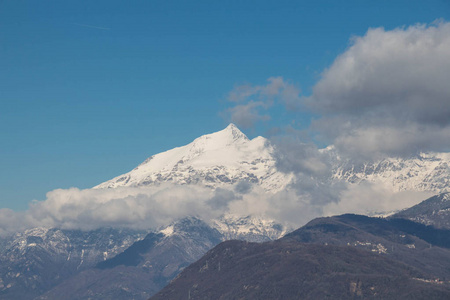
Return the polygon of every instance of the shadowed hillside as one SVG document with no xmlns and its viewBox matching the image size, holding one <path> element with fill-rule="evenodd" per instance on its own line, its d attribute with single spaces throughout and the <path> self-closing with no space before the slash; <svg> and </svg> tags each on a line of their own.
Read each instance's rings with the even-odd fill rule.
<svg viewBox="0 0 450 300">
<path fill-rule="evenodd" d="M 429 278 L 414 268 L 387 258 L 378 254 L 346 246 L 317 245 L 300 243 L 292 241 L 278 241 L 259 244 L 236 241 L 229 241 L 220 244 L 210 251 L 201 259 L 187 268 L 170 284 L 151 299 L 153 300 L 166 299 L 357 299 L 361 298 L 386 299 L 449 299 L 450 291 L 448 285 L 426 282 Z"/>
</svg>

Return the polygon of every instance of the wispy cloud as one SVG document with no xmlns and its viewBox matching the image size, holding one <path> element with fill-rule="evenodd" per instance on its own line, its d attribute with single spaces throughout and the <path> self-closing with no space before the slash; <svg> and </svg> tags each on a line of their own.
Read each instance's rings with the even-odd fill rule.
<svg viewBox="0 0 450 300">
<path fill-rule="evenodd" d="M 106 27 L 95 26 L 86 24 L 76 23 L 70 23 L 73 25 L 81 27 L 91 28 L 101 30 L 110 30 L 110 28 Z"/>
<path fill-rule="evenodd" d="M 269 77 L 266 85 L 256 85 L 254 86 L 247 84 L 237 86 L 228 94 L 228 101 L 235 105 L 228 109 L 222 114 L 227 120 L 232 122 L 243 128 L 249 128 L 254 126 L 257 122 L 270 120 L 272 118 L 266 113 L 275 103 L 279 103 L 291 109 L 297 107 L 300 102 L 300 89 L 294 85 L 280 77 Z"/>
</svg>

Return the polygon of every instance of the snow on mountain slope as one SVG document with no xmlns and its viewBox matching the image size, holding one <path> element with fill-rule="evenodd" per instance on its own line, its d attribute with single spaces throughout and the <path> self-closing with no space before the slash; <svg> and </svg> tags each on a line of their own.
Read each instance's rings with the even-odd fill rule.
<svg viewBox="0 0 450 300">
<path fill-rule="evenodd" d="M 217 231 L 222 241 L 234 239 L 245 240 L 252 242 L 261 242 L 275 240 L 282 237 L 290 230 L 285 226 L 269 218 L 258 216 L 239 216 L 230 214 L 226 214 L 216 219 L 210 220 L 206 225 L 212 230 Z M 201 220 L 195 217 L 187 217 L 180 220 L 175 221 L 169 225 L 164 227 L 157 232 L 160 233 L 167 237 L 179 234 L 179 232 L 185 232 L 184 226 L 180 226 L 188 220 Z"/>
<path fill-rule="evenodd" d="M 135 187 L 140 186 L 157 185 L 164 182 L 169 182 L 177 184 L 198 184 L 213 188 L 245 181 L 257 184 L 268 191 L 276 192 L 285 187 L 290 181 L 290 176 L 277 171 L 275 165 L 275 160 L 273 156 L 274 149 L 267 139 L 260 137 L 249 140 L 234 124 L 230 124 L 225 130 L 199 137 L 186 146 L 178 147 L 150 157 L 132 171 L 98 185 L 93 188 L 114 188 L 124 186 Z"/>
<path fill-rule="evenodd" d="M 267 218 L 255 216 L 239 216 L 228 214 L 211 221 L 211 226 L 219 231 L 222 235 L 224 241 L 234 239 L 251 241 L 252 242 L 263 242 L 278 239 L 285 235 L 289 230 L 283 225 L 274 221 L 274 220 Z"/>
</svg>

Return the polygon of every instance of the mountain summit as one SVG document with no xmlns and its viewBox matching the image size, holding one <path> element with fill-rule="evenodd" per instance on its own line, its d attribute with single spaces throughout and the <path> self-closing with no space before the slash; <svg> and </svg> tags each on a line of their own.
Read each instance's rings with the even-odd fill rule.
<svg viewBox="0 0 450 300">
<path fill-rule="evenodd" d="M 103 183 L 93 188 L 114 188 L 124 186 L 149 186 L 169 182 L 176 184 L 198 184 L 212 188 L 243 182 L 249 182 L 260 186 L 268 191 L 275 192 L 286 186 L 290 181 L 290 176 L 277 171 L 275 166 L 274 149 L 268 140 L 260 136 L 251 140 L 233 124 L 229 124 L 226 128 L 220 131 L 202 136 L 187 145 L 151 156 L 133 170 Z"/>
</svg>

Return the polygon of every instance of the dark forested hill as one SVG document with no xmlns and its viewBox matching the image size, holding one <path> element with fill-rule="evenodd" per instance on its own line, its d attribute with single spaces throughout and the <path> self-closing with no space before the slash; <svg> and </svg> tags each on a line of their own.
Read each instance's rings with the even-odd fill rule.
<svg viewBox="0 0 450 300">
<path fill-rule="evenodd" d="M 180 299 L 356 299 L 362 298 L 385 299 L 450 299 L 450 287 L 445 284 L 432 282 L 433 279 L 415 268 L 392 260 L 382 255 L 353 247 L 343 246 L 308 244 L 285 240 L 260 244 L 232 241 L 224 242 L 217 246 L 198 261 L 187 268 L 171 283 L 151 299 L 155 300 Z"/>
</svg>

